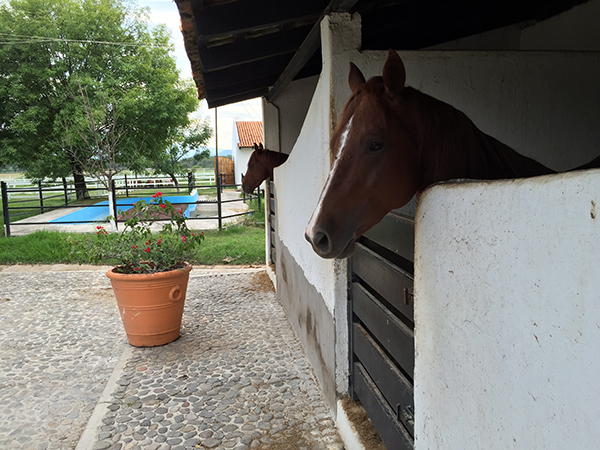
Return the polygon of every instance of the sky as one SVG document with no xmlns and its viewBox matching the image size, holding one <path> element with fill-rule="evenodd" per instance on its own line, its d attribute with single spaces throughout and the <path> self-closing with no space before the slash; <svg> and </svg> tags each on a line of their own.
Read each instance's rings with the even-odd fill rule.
<svg viewBox="0 0 600 450">
<path fill-rule="evenodd" d="M 184 78 L 191 78 L 192 74 L 190 62 L 185 51 L 182 35 L 180 29 L 180 20 L 178 10 L 174 0 L 138 0 L 139 7 L 150 7 L 150 24 L 165 24 L 171 31 L 171 40 L 175 47 L 175 56 L 178 70 Z M 249 121 L 262 120 L 262 107 L 260 98 L 223 106 L 218 108 L 218 140 L 219 150 L 232 150 L 232 133 L 234 121 Z M 208 109 L 206 101 L 202 101 L 199 109 L 195 115 L 202 117 L 209 116 L 211 124 L 214 129 L 215 117 L 215 109 Z M 207 146 L 215 149 L 215 138 L 213 137 Z"/>
</svg>

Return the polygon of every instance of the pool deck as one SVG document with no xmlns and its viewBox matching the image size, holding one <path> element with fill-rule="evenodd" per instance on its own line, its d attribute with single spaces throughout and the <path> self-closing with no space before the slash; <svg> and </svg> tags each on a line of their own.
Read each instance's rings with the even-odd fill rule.
<svg viewBox="0 0 600 450">
<path fill-rule="evenodd" d="M 32 223 L 41 222 L 48 222 L 83 208 L 79 208 L 59 209 L 11 223 L 10 228 L 10 232 L 11 236 L 20 236 L 32 233 L 39 230 L 52 231 L 86 233 L 91 233 L 96 231 L 98 223 L 88 224 L 72 224 L 48 223 L 32 225 Z M 218 219 L 188 219 L 188 227 L 195 230 L 209 230 L 218 228 Z M 225 216 L 242 213 L 249 209 L 248 205 L 240 201 L 241 202 L 222 203 L 222 215 Z M 236 191 L 224 190 L 222 194 L 222 200 L 225 201 L 238 199 L 240 194 Z M 224 219 L 221 223 L 225 226 L 236 222 L 240 220 L 240 216 Z M 160 231 L 164 222 L 160 222 L 155 224 L 152 229 L 156 231 Z M 107 222 L 104 226 L 109 230 L 110 226 Z M 118 225 L 122 227 L 123 223 Z"/>
</svg>

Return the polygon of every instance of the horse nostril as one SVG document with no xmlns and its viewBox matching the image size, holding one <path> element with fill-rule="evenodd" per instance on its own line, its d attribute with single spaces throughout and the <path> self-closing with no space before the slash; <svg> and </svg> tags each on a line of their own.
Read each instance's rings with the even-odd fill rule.
<svg viewBox="0 0 600 450">
<path fill-rule="evenodd" d="M 314 234 L 312 241 L 313 245 L 320 253 L 325 254 L 329 253 L 331 250 L 331 245 L 330 241 L 328 237 L 324 232 L 318 232 Z"/>
</svg>

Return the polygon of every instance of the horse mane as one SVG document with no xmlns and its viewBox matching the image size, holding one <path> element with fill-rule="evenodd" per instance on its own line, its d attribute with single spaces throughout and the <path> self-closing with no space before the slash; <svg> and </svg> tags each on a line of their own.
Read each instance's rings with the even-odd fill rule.
<svg viewBox="0 0 600 450">
<path fill-rule="evenodd" d="M 417 111 L 422 129 L 420 140 L 419 151 L 423 169 L 425 186 L 436 182 L 462 178 L 492 180 L 497 179 L 523 178 L 558 173 L 535 160 L 519 153 L 507 145 L 480 130 L 470 118 L 453 106 L 410 87 L 405 87 L 403 95 L 407 102 L 413 102 L 413 111 Z M 587 163 L 567 170 L 570 171 L 600 168 L 600 155 Z"/>
<path fill-rule="evenodd" d="M 272 176 L 273 169 L 281 165 L 288 159 L 289 155 L 284 153 L 274 151 L 265 149 L 263 155 L 266 160 L 265 162 L 267 167 L 270 171 Z"/>
<path fill-rule="evenodd" d="M 483 132 L 462 112 L 450 105 L 408 86 L 405 95 L 406 101 L 413 103 L 418 110 L 419 119 L 422 125 L 419 146 L 421 161 L 427 161 L 423 165 L 423 181 L 426 186 L 436 182 L 459 178 L 486 179 L 520 178 L 548 174 L 555 172 L 536 161 L 520 154 L 508 146 Z"/>
</svg>

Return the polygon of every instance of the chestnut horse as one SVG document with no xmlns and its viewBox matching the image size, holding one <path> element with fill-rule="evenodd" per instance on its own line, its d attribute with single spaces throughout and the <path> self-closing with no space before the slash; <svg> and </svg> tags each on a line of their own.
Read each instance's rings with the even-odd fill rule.
<svg viewBox="0 0 600 450">
<path fill-rule="evenodd" d="M 362 73 L 354 64 L 350 64 L 349 83 L 352 93 L 344 108 L 330 144 L 335 159 L 317 206 L 305 230 L 305 236 L 317 254 L 324 258 L 343 258 L 352 255 L 355 241 L 390 211 L 403 206 L 433 183 L 459 178 L 486 179 L 520 178 L 554 173 L 556 172 L 531 159 L 521 155 L 492 137 L 480 131 L 466 115 L 453 107 L 405 85 L 405 69 L 402 61 L 396 52 L 390 50 L 382 75 L 366 81 Z M 591 162 L 576 169 L 600 167 L 600 157 Z"/>
<path fill-rule="evenodd" d="M 289 155 L 282 153 L 264 149 L 262 143 L 258 145 L 254 142 L 254 150 L 248 162 L 247 171 L 243 178 L 242 184 L 242 188 L 245 193 L 250 194 L 266 179 L 273 176 L 273 169 L 284 163 L 287 159 Z"/>
</svg>

